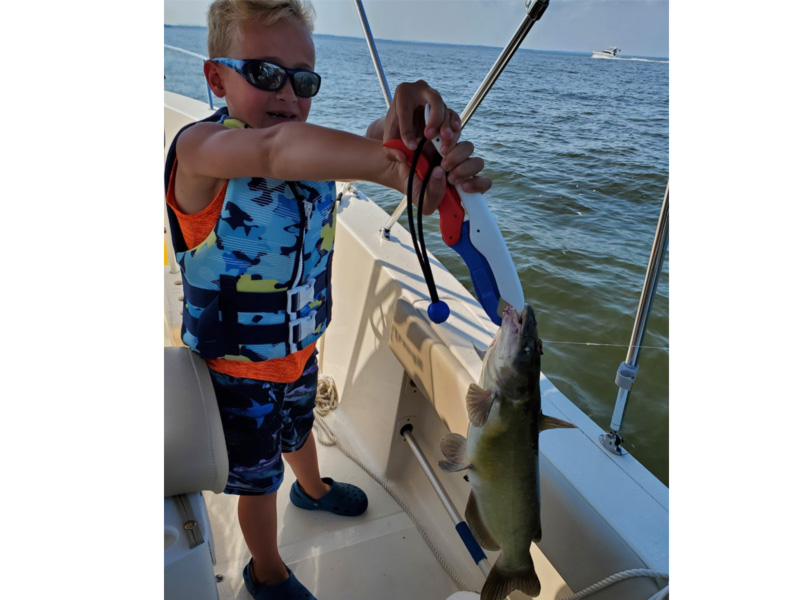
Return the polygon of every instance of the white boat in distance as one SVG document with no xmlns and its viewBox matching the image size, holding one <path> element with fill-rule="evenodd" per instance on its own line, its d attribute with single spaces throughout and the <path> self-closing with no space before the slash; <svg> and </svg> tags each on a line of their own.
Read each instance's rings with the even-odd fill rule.
<svg viewBox="0 0 800 600">
<path fill-rule="evenodd" d="M 618 58 L 617 55 L 621 49 L 617 47 L 610 47 L 605 50 L 597 51 L 592 51 L 592 58 Z"/>
</svg>

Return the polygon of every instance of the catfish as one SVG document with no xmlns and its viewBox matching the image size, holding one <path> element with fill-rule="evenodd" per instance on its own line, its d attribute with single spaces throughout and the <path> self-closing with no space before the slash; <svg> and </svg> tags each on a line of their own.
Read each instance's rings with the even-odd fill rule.
<svg viewBox="0 0 800 600">
<path fill-rule="evenodd" d="M 530 552 L 530 544 L 541 540 L 539 457 L 539 433 L 547 429 L 576 427 L 571 423 L 542 414 L 539 382 L 543 349 L 533 309 L 527 303 L 520 314 L 511 305 L 505 309 L 498 332 L 484 355 L 479 385 L 470 384 L 466 399 L 469 424 L 467 437 L 452 432 L 441 439 L 441 449 L 445 459 L 439 461 L 439 467 L 448 472 L 467 470 L 471 488 L 464 517 L 477 541 L 486 550 L 501 551 L 481 591 L 480 600 L 501 600 L 516 589 L 535 598 L 542 589 Z"/>
</svg>

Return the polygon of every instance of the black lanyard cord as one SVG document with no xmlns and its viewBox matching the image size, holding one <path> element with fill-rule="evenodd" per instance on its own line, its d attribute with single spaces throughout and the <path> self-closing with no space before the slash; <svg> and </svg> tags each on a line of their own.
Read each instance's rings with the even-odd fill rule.
<svg viewBox="0 0 800 600">
<path fill-rule="evenodd" d="M 413 181 L 417 163 L 426 139 L 423 137 L 415 152 L 411 165 L 407 186 L 407 190 L 409 227 L 416 254 L 433 303 L 440 303 L 425 245 L 422 223 L 425 191 L 433 171 L 433 167 L 429 168 L 423 180 L 419 195 L 418 204 L 419 212 L 416 227 L 414 222 L 412 197 L 413 193 Z M 417 238 L 419 235 L 419 243 Z"/>
</svg>

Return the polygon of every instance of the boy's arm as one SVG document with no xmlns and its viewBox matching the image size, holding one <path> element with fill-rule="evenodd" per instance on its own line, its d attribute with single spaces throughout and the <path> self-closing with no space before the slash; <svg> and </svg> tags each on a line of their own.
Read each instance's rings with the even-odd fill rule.
<svg viewBox="0 0 800 600">
<path fill-rule="evenodd" d="M 178 139 L 177 150 L 176 200 L 180 209 L 189 214 L 198 212 L 208 206 L 225 180 L 240 177 L 267 177 L 285 180 L 365 180 L 403 191 L 408 171 L 403 153 L 383 147 L 380 141 L 340 131 L 298 122 L 281 124 L 263 129 L 229 129 L 216 123 L 200 123 L 186 130 Z"/>
</svg>

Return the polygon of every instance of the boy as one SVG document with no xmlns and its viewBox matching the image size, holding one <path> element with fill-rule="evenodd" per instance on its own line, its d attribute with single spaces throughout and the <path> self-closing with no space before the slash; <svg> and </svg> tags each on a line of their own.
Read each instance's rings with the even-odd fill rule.
<svg viewBox="0 0 800 600">
<path fill-rule="evenodd" d="M 366 138 L 305 123 L 322 80 L 313 71 L 315 60 L 310 7 L 301 0 L 216 0 L 209 9 L 209 58 L 203 69 L 213 93 L 227 100 L 227 109 L 178 133 L 167 161 L 167 197 L 175 247 L 184 282 L 184 342 L 208 361 L 223 421 L 230 466 L 226 493 L 239 494 L 238 519 L 252 558 L 243 573 L 247 589 L 255 599 L 314 598 L 282 561 L 277 548 L 276 493 L 283 479 L 283 455 L 297 477 L 289 495 L 294 506 L 352 516 L 365 512 L 368 499 L 359 488 L 320 475 L 312 429 L 317 373 L 315 342 L 323 334 L 330 317 L 330 271 L 335 213 L 334 180 L 369 180 L 404 192 L 409 171 L 402 153 L 382 147 L 382 140 L 400 137 L 412 148 L 423 133 L 442 136 L 444 159 L 434 172 L 426 194 L 426 214 L 432 213 L 442 199 L 447 181 L 468 191 L 486 192 L 492 181 L 476 176 L 483 166 L 469 142 L 459 142 L 459 119 L 424 82 L 399 85 L 392 106 L 384 117 L 369 125 Z M 426 103 L 431 104 L 430 128 L 414 123 Z"/>
</svg>

